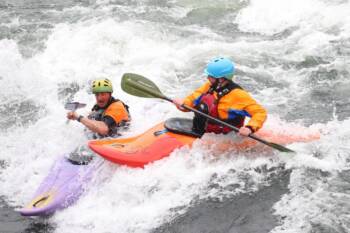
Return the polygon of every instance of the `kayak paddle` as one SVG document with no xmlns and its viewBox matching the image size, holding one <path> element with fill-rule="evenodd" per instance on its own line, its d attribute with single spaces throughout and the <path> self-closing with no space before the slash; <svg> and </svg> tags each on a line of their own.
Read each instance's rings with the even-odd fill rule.
<svg viewBox="0 0 350 233">
<path fill-rule="evenodd" d="M 77 102 L 67 102 L 64 107 L 67 110 L 74 111 L 80 108 L 82 108 L 86 106 L 86 104 Z"/>
<path fill-rule="evenodd" d="M 165 96 L 156 85 L 150 80 L 140 75 L 131 73 L 125 73 L 122 78 L 121 83 L 121 87 L 123 91 L 132 95 L 140 97 L 151 98 L 158 98 L 163 99 L 170 102 L 173 102 L 173 100 Z M 240 129 L 219 119 L 213 117 L 209 115 L 191 107 L 186 105 L 182 105 L 183 108 L 189 111 L 196 113 L 209 119 L 215 122 L 228 127 L 232 129 L 237 133 Z M 296 152 L 281 145 L 264 140 L 250 133 L 249 137 L 266 145 L 283 152 L 295 153 Z"/>
<path fill-rule="evenodd" d="M 85 107 L 86 105 L 85 103 L 73 102 L 67 102 L 64 107 L 67 111 L 68 110 L 75 112 L 77 109 Z M 69 122 L 69 119 L 67 119 L 66 124 L 70 123 Z"/>
</svg>

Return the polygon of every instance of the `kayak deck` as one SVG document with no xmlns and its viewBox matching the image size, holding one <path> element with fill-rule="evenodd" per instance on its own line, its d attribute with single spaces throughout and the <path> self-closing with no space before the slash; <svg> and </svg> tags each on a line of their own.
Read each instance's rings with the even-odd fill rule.
<svg viewBox="0 0 350 233">
<path fill-rule="evenodd" d="M 159 160 L 169 155 L 174 150 L 183 146 L 192 144 L 196 140 L 195 133 L 193 136 L 174 133 L 171 132 L 165 127 L 164 122 L 162 122 L 143 133 L 135 137 L 130 138 L 106 140 L 101 140 L 89 141 L 88 146 L 95 152 L 99 154 L 106 159 L 118 164 L 125 165 L 132 167 L 142 167 L 147 164 L 154 161 Z M 173 118 L 173 120 L 177 119 L 181 118 Z"/>
</svg>

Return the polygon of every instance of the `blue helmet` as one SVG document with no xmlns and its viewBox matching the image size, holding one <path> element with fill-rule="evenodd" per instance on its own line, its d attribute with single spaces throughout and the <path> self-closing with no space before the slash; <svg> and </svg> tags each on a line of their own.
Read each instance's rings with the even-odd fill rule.
<svg viewBox="0 0 350 233">
<path fill-rule="evenodd" d="M 230 59 L 221 57 L 217 57 L 217 58 L 212 59 L 207 65 L 206 69 L 204 71 L 207 75 L 212 77 L 215 78 L 225 78 L 231 80 L 235 71 L 235 66 L 233 62 Z"/>
</svg>

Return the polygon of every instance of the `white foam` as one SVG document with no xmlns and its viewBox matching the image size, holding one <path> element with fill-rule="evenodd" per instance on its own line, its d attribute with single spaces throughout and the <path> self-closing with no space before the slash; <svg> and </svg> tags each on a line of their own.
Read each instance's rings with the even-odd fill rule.
<svg viewBox="0 0 350 233">
<path fill-rule="evenodd" d="M 282 224 L 278 226 L 272 231 L 273 233 L 308 232 L 318 226 L 327 229 L 342 229 L 349 232 L 349 228 L 344 223 L 348 223 L 348 206 L 349 194 L 344 190 L 348 186 L 347 182 L 339 177 L 339 172 L 345 172 L 349 169 L 348 158 L 348 143 L 349 133 L 348 129 L 350 125 L 350 120 L 342 122 L 335 121 L 331 122 L 325 127 L 328 131 L 316 145 L 304 148 L 305 153 L 300 153 L 295 157 L 287 159 L 287 166 L 294 168 L 292 172 L 289 187 L 290 192 L 284 195 L 282 199 L 274 205 L 275 215 L 283 217 Z M 318 173 L 317 171 L 324 173 Z"/>
<path fill-rule="evenodd" d="M 272 49 L 271 46 L 281 46 L 278 51 L 286 58 L 301 59 L 305 56 L 326 56 L 333 55 L 335 52 L 332 46 L 332 41 L 341 40 L 349 37 L 350 20 L 348 12 L 350 11 L 350 4 L 347 2 L 340 3 L 316 0 L 305 1 L 299 0 L 293 1 L 281 0 L 271 0 L 265 1 L 253 0 L 249 6 L 241 10 L 235 21 L 239 26 L 240 30 L 248 32 L 255 32 L 267 35 L 272 35 L 280 33 L 286 30 L 290 30 L 294 33 L 288 37 L 279 41 L 273 41 L 266 49 Z"/>
<path fill-rule="evenodd" d="M 331 27 L 337 25 L 341 25 L 349 20 L 343 20 L 349 17 L 347 13 L 349 9 L 349 5 L 347 2 L 338 4 L 333 4 L 330 2 L 315 0 L 305 1 L 299 0 L 293 1 L 281 0 L 283 1 L 275 0 L 261 1 L 257 0 L 253 0 L 249 6 L 241 11 L 240 12 L 237 21 L 241 30 L 245 31 L 262 33 L 270 35 L 281 32 L 287 29 L 295 26 L 300 27 L 317 26 L 313 29 L 324 29 L 324 27 Z"/>
<path fill-rule="evenodd" d="M 217 55 L 228 56 L 237 61 L 238 70 L 281 83 L 286 83 L 287 87 L 258 89 L 254 96 L 270 109 L 279 104 L 285 104 L 309 91 L 306 87 L 301 90 L 299 85 L 308 73 L 293 67 L 287 68 L 269 61 L 266 66 L 266 57 L 278 58 L 286 62 L 302 61 L 306 55 L 327 55 L 331 40 L 347 38 L 349 29 L 349 4 L 331 4 L 314 0 L 304 2 L 298 0 L 293 2 L 279 1 L 252 1 L 248 7 L 242 10 L 236 21 L 242 31 L 273 35 L 291 27 L 300 27 L 287 38 L 280 40 L 240 40 L 231 42 L 207 28 L 191 26 L 186 29 L 196 31 L 197 35 L 188 38 L 166 32 L 162 23 L 139 21 L 118 22 L 108 17 L 88 20 L 74 24 L 58 24 L 53 30 L 46 43 L 46 49 L 32 58 L 24 59 L 19 53 L 17 44 L 10 40 L 0 40 L 0 83 L 9 85 L 10 89 L 1 89 L 0 98 L 19 98 L 10 94 L 14 92 L 45 107 L 45 112 L 33 123 L 0 135 L 2 143 L 1 156 L 8 164 L 7 170 L 1 170 L 0 193 L 8 198 L 16 205 L 22 205 L 29 200 L 35 188 L 47 174 L 52 162 L 63 152 L 67 152 L 85 141 L 82 126 L 76 122 L 65 125 L 65 112 L 57 94 L 58 86 L 63 83 L 77 83 L 82 88 L 75 96 L 75 100 L 92 104 L 95 98 L 87 93 L 89 82 L 96 77 L 108 77 L 113 81 L 116 96 L 129 104 L 133 119 L 130 131 L 125 136 L 140 133 L 166 118 L 177 116 L 192 117 L 187 113 L 182 113 L 169 103 L 154 99 L 141 99 L 122 92 L 119 86 L 120 78 L 125 71 L 139 73 L 153 80 L 166 95 L 183 97 L 204 80 L 202 72 L 206 61 Z M 186 210 L 192 202 L 201 198 L 221 198 L 225 196 L 255 191 L 263 185 L 268 185 L 267 174 L 256 172 L 261 167 L 278 167 L 282 164 L 292 169 L 291 191 L 275 207 L 277 215 L 286 216 L 286 220 L 273 232 L 306 232 L 308 221 L 317 216 L 306 209 L 308 207 L 316 213 L 321 213 L 317 206 L 320 202 L 317 198 L 326 188 L 322 182 L 315 182 L 316 189 L 308 199 L 309 190 L 303 188 L 308 176 L 304 174 L 308 168 L 333 173 L 346 168 L 348 144 L 348 121 L 312 127 L 328 129 L 331 133 L 319 142 L 309 144 L 295 143 L 289 147 L 302 152 L 296 156 L 277 155 L 270 151 L 259 157 L 253 152 L 240 152 L 234 149 L 227 151 L 219 158 L 213 156 L 215 145 L 197 141 L 192 149 L 184 148 L 176 151 L 169 157 L 148 166 L 144 169 L 132 169 L 106 163 L 95 175 L 93 183 L 77 204 L 56 214 L 51 220 L 57 225 L 56 232 L 147 232 Z M 285 130 L 294 128 L 293 134 L 300 133 L 296 127 L 272 115 L 266 125 L 275 129 L 274 124 Z M 333 66 L 348 70 L 346 60 L 338 58 Z M 185 6 L 196 7 L 195 3 L 182 1 Z M 339 33 L 328 32 L 332 27 L 339 28 Z M 179 17 L 184 16 L 185 9 L 181 8 Z M 218 142 L 227 138 L 214 137 Z M 321 157 L 315 156 L 315 151 L 321 152 Z M 227 188 L 233 184 L 237 185 L 235 189 Z M 88 108 L 78 111 L 86 114 Z M 108 11 L 108 3 L 103 10 Z M 187 75 L 183 80 L 180 75 Z M 208 7 L 212 6 L 207 0 Z"/>
<path fill-rule="evenodd" d="M 176 151 L 169 157 L 149 165 L 144 169 L 134 169 L 125 167 L 106 165 L 98 180 L 93 184 L 94 188 L 74 206 L 55 215 L 54 219 L 58 224 L 57 232 L 95 232 L 114 231 L 125 232 L 147 232 L 183 212 L 190 206 L 192 201 L 201 198 L 221 198 L 226 195 L 233 195 L 237 193 L 257 190 L 259 185 L 264 184 L 264 176 L 249 168 L 258 167 L 269 162 L 269 158 L 262 158 L 255 160 L 250 160 L 245 157 L 217 158 L 210 156 L 211 150 L 205 151 L 200 143 L 190 150 L 186 147 Z M 233 184 L 237 185 L 236 189 L 225 192 L 225 187 Z M 213 183 L 218 185 L 208 188 Z M 249 179 L 249 185 L 245 183 Z M 80 213 L 85 213 L 81 217 Z"/>
</svg>

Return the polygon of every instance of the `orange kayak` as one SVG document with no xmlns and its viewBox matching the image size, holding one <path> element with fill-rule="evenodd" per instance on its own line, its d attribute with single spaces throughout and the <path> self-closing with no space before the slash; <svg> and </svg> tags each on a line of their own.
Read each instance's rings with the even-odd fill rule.
<svg viewBox="0 0 350 233">
<path fill-rule="evenodd" d="M 112 162 L 133 167 L 142 167 L 148 163 L 159 160 L 167 156 L 177 148 L 192 144 L 199 136 L 191 131 L 192 125 L 192 119 L 172 118 L 164 122 L 160 123 L 138 136 L 129 138 L 121 138 L 109 140 L 97 140 L 89 141 L 88 145 L 92 150 L 108 160 Z"/>
<path fill-rule="evenodd" d="M 187 145 L 191 146 L 194 141 L 201 136 L 192 131 L 192 119 L 176 118 L 171 118 L 166 121 L 158 124 L 145 132 L 137 136 L 129 138 L 124 138 L 97 140 L 89 141 L 88 146 L 95 152 L 111 162 L 132 167 L 143 167 L 147 164 L 161 159 L 167 156 L 176 149 Z M 286 144 L 297 142 L 307 142 L 316 140 L 320 138 L 319 132 L 307 132 L 305 127 L 293 131 L 284 129 L 272 129 L 267 126 L 259 131 L 256 135 L 267 140 L 275 143 Z M 223 152 L 232 148 L 239 150 L 245 150 L 261 144 L 262 149 L 271 149 L 250 138 L 244 138 L 238 141 L 230 140 L 218 142 L 216 138 L 209 139 L 207 138 L 202 142 L 213 145 L 217 145 L 216 150 Z"/>
</svg>

